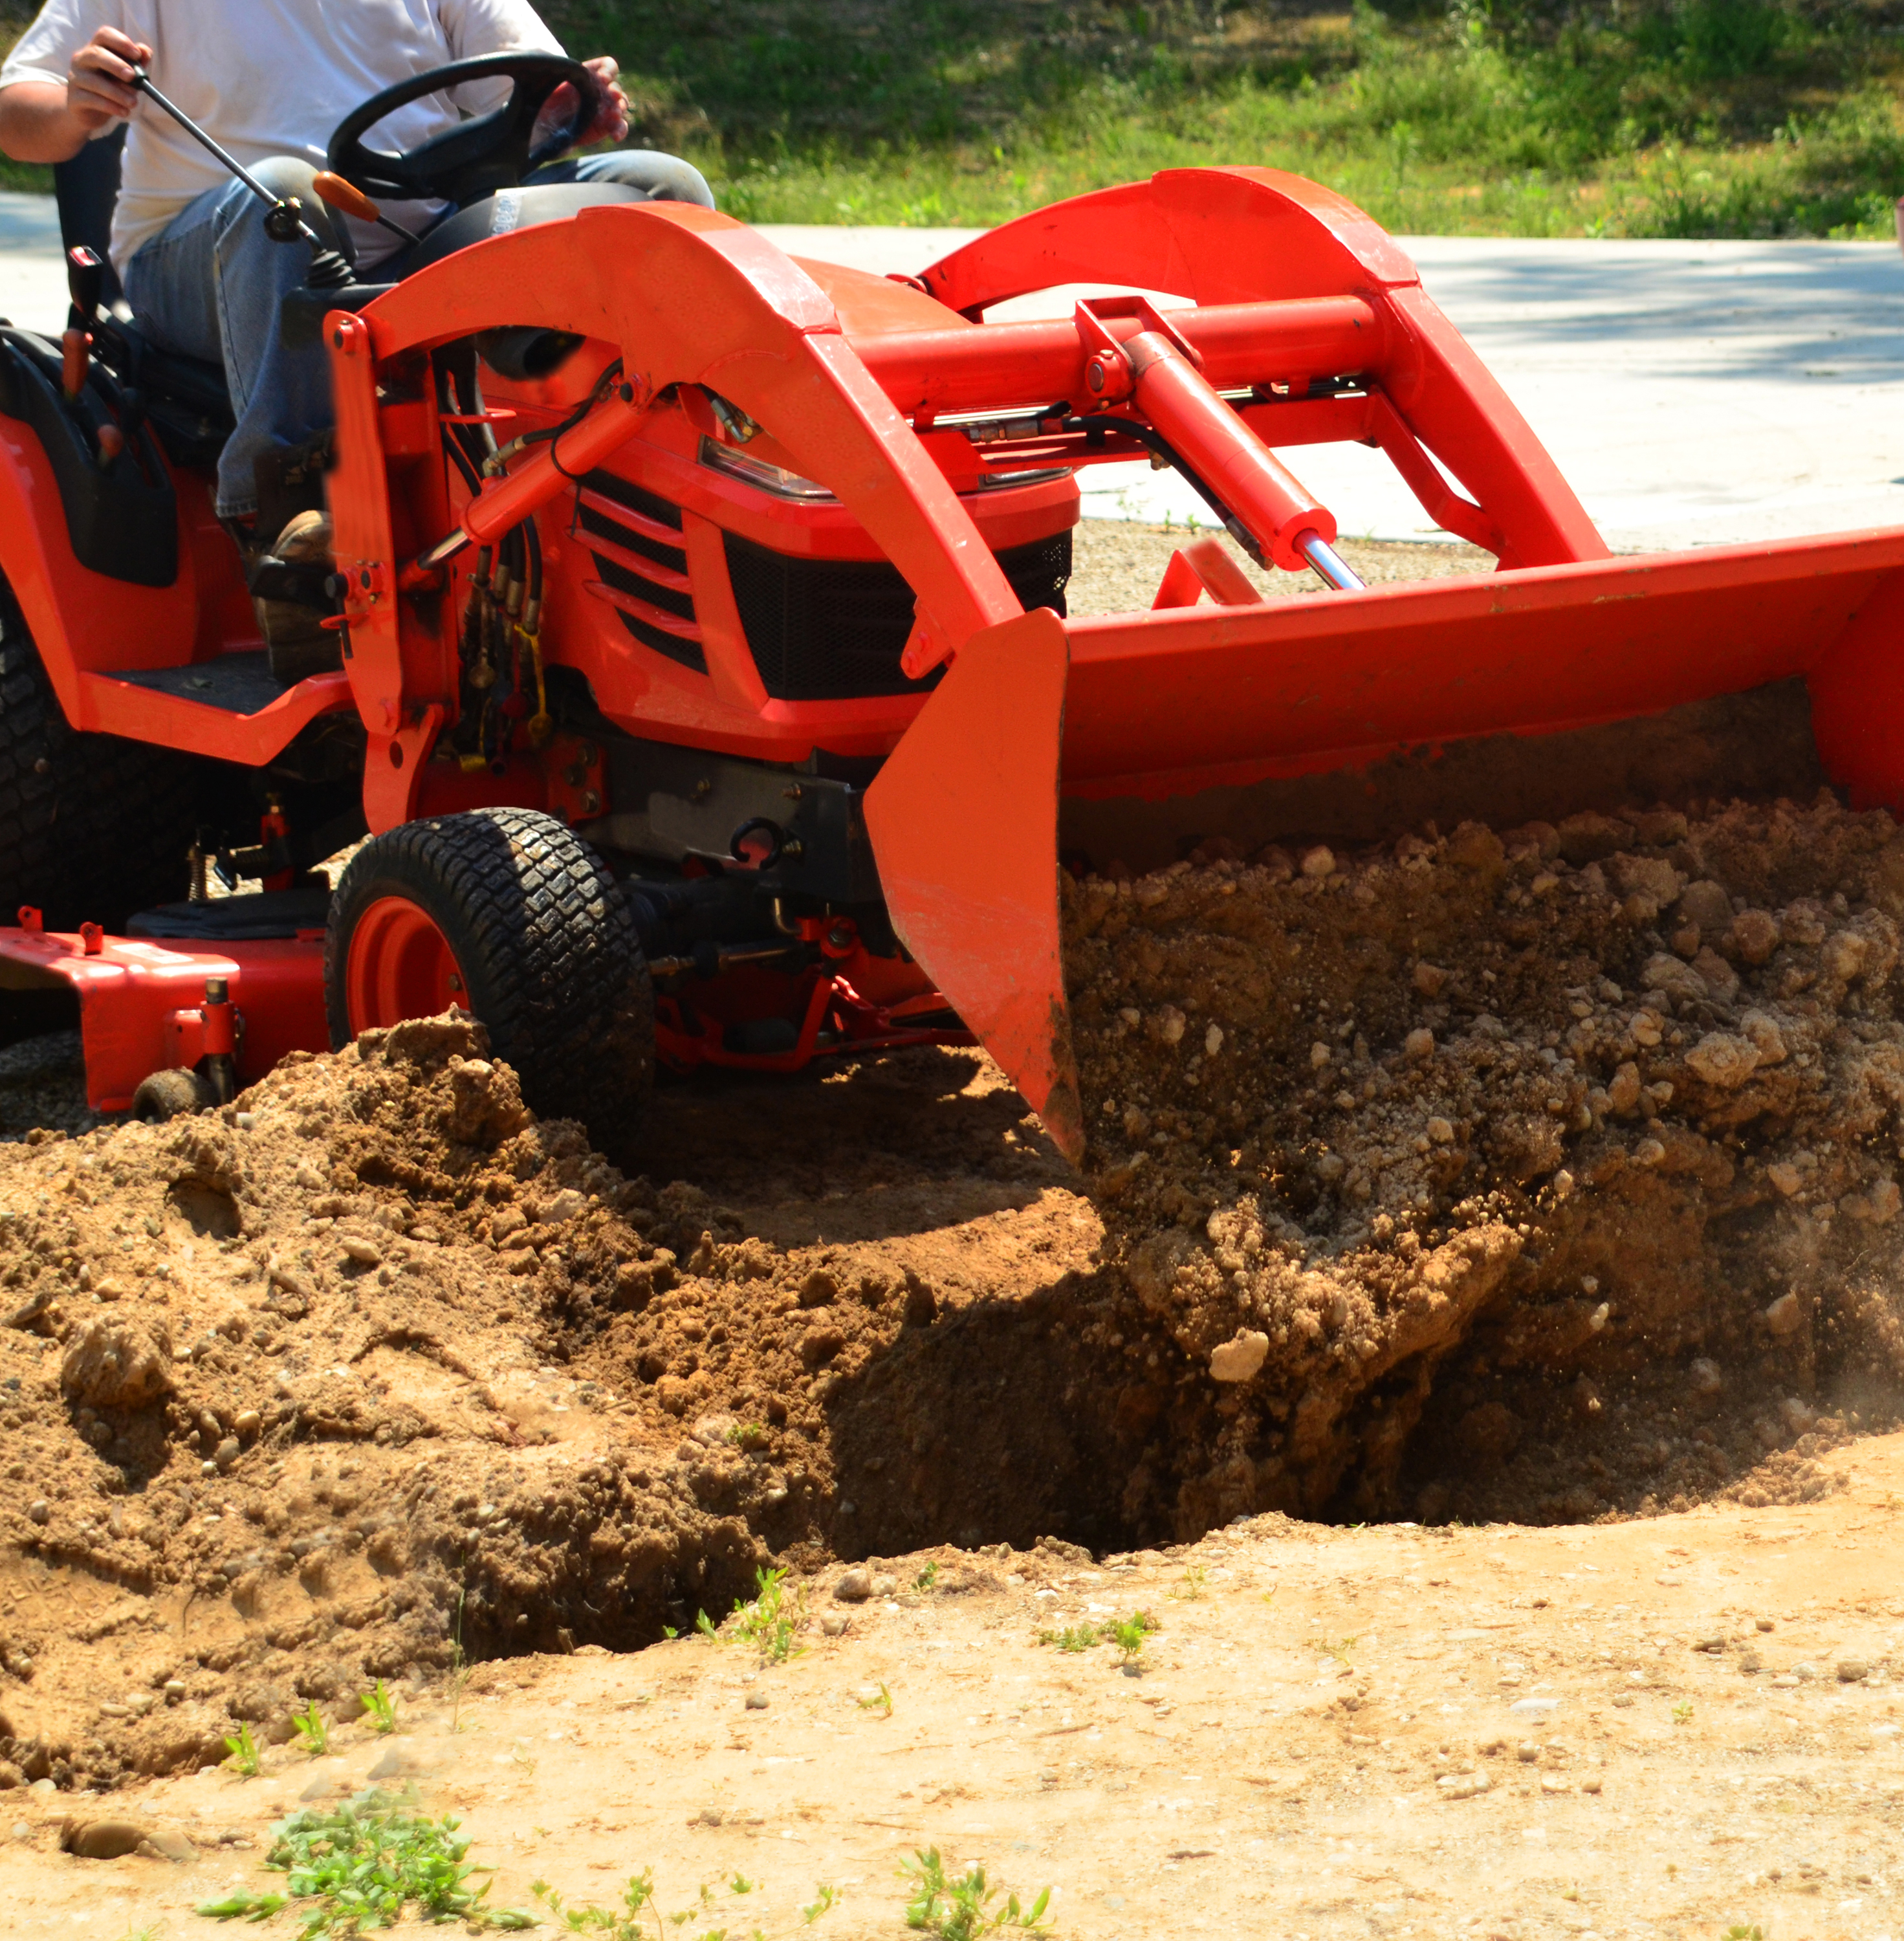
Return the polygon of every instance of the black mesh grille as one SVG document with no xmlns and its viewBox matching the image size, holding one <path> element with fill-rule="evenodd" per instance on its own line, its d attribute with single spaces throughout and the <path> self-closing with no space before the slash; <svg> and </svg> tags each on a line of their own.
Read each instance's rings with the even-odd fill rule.
<svg viewBox="0 0 1904 1941">
<path fill-rule="evenodd" d="M 758 671 L 770 697 L 784 700 L 833 699 L 921 691 L 936 683 L 937 671 L 921 682 L 908 681 L 900 671 L 900 658 L 914 621 L 914 594 L 897 569 L 889 563 L 818 561 L 778 554 L 730 533 L 724 534 L 726 560 L 736 604 Z M 1046 540 L 998 553 L 998 560 L 1025 609 L 1050 607 L 1062 616 L 1072 558 L 1072 535 L 1068 530 Z"/>
<path fill-rule="evenodd" d="M 597 509 L 584 504 L 577 513 L 577 530 L 678 573 L 686 572 L 686 552 L 637 532 Z M 628 567 L 596 552 L 592 557 L 603 584 L 687 622 L 696 619 L 692 596 L 658 584 Z M 672 503 L 604 472 L 588 475 L 582 481 L 591 491 L 677 531 L 682 527 L 681 512 Z M 632 638 L 697 672 L 706 673 L 706 662 L 701 647 L 618 608 L 617 615 Z"/>
</svg>

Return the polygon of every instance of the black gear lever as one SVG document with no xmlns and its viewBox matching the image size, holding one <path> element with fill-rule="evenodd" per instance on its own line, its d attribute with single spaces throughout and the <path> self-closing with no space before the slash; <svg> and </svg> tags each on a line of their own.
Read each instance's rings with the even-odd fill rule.
<svg viewBox="0 0 1904 1941">
<path fill-rule="evenodd" d="M 310 286 L 322 289 L 341 287 L 353 280 L 351 267 L 340 252 L 327 246 L 304 219 L 298 198 L 277 197 L 254 175 L 157 89 L 143 71 L 134 69 L 131 84 L 182 127 L 267 206 L 264 227 L 272 240 L 284 243 L 305 241 L 312 255 L 306 281 Z"/>
</svg>

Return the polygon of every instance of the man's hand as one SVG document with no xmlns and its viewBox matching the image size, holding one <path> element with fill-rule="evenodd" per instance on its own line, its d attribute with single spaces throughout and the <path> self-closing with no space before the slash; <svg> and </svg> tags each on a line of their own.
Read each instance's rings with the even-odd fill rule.
<svg viewBox="0 0 1904 1941">
<path fill-rule="evenodd" d="M 151 48 L 114 28 L 104 26 L 73 56 L 66 90 L 66 111 L 90 134 L 114 118 L 129 118 L 139 98 L 131 84 L 136 68 L 144 68 L 152 59 Z"/>
<path fill-rule="evenodd" d="M 629 133 L 628 103 L 619 84 L 619 64 L 613 57 L 605 55 L 588 60 L 583 63 L 595 77 L 602 90 L 602 102 L 594 121 L 579 138 L 579 145 L 585 146 L 602 141 L 621 142 Z"/>
<path fill-rule="evenodd" d="M 130 117 L 138 98 L 130 84 L 134 66 L 149 63 L 152 50 L 113 28 L 102 26 L 74 57 L 66 85 L 32 81 L 17 82 L 0 91 L 0 150 L 18 161 L 58 164 L 78 155 L 91 136 L 108 123 Z"/>
</svg>

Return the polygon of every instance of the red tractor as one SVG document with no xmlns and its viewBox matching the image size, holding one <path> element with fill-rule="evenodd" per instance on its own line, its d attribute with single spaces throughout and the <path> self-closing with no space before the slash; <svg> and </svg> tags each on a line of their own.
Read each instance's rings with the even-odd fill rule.
<svg viewBox="0 0 1904 1941">
<path fill-rule="evenodd" d="M 613 1136 L 662 1062 L 790 1070 L 821 1054 L 919 1043 L 983 1041 L 1074 1157 L 1083 1147 L 1059 953 L 1060 850 L 1150 867 L 1236 820 L 1258 842 L 1278 833 L 1263 788 L 1472 736 L 1544 734 L 1802 677 L 1826 768 L 1859 799 L 1895 801 L 1904 772 L 1898 628 L 1904 532 L 1615 560 L 1529 429 L 1376 224 L 1313 183 L 1257 168 L 1175 170 L 1021 218 L 906 279 L 793 259 L 737 221 L 605 185 L 521 188 L 520 115 L 495 115 L 408 157 L 366 148 L 359 110 L 330 157 L 356 194 L 445 192 L 480 164 L 490 188 L 439 225 L 395 284 L 314 280 L 286 304 L 283 329 L 323 335 L 335 387 L 334 598 L 342 668 L 287 683 L 271 673 L 234 547 L 212 515 L 207 473 L 228 417 L 218 372 L 161 355 L 83 281 L 66 342 L 0 332 L 0 900 L 22 918 L 0 936 L 0 980 L 15 1035 L 78 1001 L 93 1105 L 167 1111 L 256 1077 L 284 1052 L 460 1004 L 481 1016 L 534 1104 Z M 1322 579 L 1313 596 L 1264 603 L 1214 539 L 1179 553 L 1149 611 L 1076 622 L 1063 617 L 1080 466 L 1148 457 L 1178 467 L 1259 561 Z M 1380 448 L 1437 523 L 1495 554 L 1495 573 L 1366 589 L 1334 555 L 1335 522 L 1274 454 L 1340 439 Z M 1181 308 L 1114 294 L 1050 322 L 986 322 L 991 306 L 1062 283 L 1178 293 Z M 311 866 L 368 833 L 332 894 Z M 209 867 L 264 889 L 206 897 Z M 463 63 L 405 84 L 420 93 L 466 78 Z"/>
</svg>

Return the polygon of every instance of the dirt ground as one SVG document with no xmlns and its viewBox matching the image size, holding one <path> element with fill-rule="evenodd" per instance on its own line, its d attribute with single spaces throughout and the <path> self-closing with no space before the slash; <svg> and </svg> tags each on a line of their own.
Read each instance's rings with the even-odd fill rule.
<svg viewBox="0 0 1904 1941">
<path fill-rule="evenodd" d="M 531 1880 L 550 1881 L 573 1903 L 613 1900 L 628 1875 L 652 1867 L 669 1912 L 715 1889 L 706 1924 L 787 1932 L 819 1884 L 842 1895 L 813 1931 L 862 1941 L 905 1933 L 900 1863 L 928 1845 L 1027 1897 L 1050 1884 L 1057 1933 L 1097 1941 L 1177 1936 L 1652 1937 L 1710 1941 L 1744 1923 L 1781 1941 L 1876 1941 L 1904 1926 L 1904 1758 L 1900 1759 L 1904 1438 L 1887 1437 L 1825 1460 L 1841 1489 L 1814 1505 L 1747 1510 L 1733 1505 L 1590 1529 L 1323 1528 L 1264 1516 L 1168 1552 L 1088 1559 L 1050 1548 L 885 1558 L 869 1601 L 836 1601 L 836 1569 L 813 1581 L 803 1655 L 767 1667 L 742 1643 L 689 1637 L 619 1658 L 593 1648 L 479 1666 L 457 1702 L 441 1683 L 404 1688 L 394 1738 L 341 1729 L 325 1759 L 279 1747 L 249 1781 L 214 1767 L 137 1783 L 99 1802 L 37 1793 L 0 1802 L 17 1842 L 2 1857 L 11 1931 L 25 1936 L 211 1934 L 197 1901 L 277 1878 L 260 1866 L 271 1823 L 299 1806 L 380 1783 L 414 1785 L 423 1808 L 460 1814 L 503 1906 L 527 1905 Z M 194 1857 L 79 1860 L 54 1851 L 58 1820 L 78 1810 L 185 1837 Z M 1070 1655 L 1038 1636 L 1139 1608 L 1160 1622 L 1128 1678 L 1108 1644 Z M 81 1592 L 85 1622 L 104 1624 L 131 1600 L 100 1583 Z M 726 1891 L 736 1875 L 759 1884 L 742 1903 Z"/>
<path fill-rule="evenodd" d="M 602 1156 L 572 1124 L 536 1122 L 475 1026 L 429 1020 L 283 1066 L 229 1108 L 159 1128 L 93 1123 L 70 1035 L 0 1051 L 0 1836 L 5 1903 L 21 1933 L 211 1933 L 188 1906 L 258 1867 L 271 1819 L 377 1777 L 464 1815 L 508 1904 L 539 1873 L 576 1900 L 652 1864 L 671 1907 L 739 1870 L 767 1894 L 705 1923 L 779 1933 L 818 1881 L 845 1894 L 821 1932 L 901 1932 L 900 1857 L 929 1843 L 1030 1892 L 1051 1881 L 1063 1933 L 1716 1934 L 1743 1920 L 1778 1941 L 1894 1941 L 1901 1494 L 1899 1165 L 1904 1161 L 1904 835 L 1777 773 L 1771 715 L 1728 729 L 1765 757 L 1763 801 L 1655 802 L 1648 785 L 1723 735 L 1702 719 L 1623 768 L 1585 751 L 1602 802 L 1517 827 L 1432 817 L 1378 843 L 1282 805 L 1274 842 L 1178 830 L 1175 861 L 1087 856 L 1066 889 L 1067 961 L 1093 1148 L 1075 1173 L 982 1053 L 931 1050 L 769 1082 L 732 1077 L 662 1088 L 633 1149 Z M 1140 598 L 1181 535 L 1094 527 L 1080 536 L 1079 608 Z M 803 1654 L 778 1667 L 692 1632 L 786 1568 Z M 58 1850 L 67 1817 L 186 1833 L 194 1859 L 81 1860 Z M 1126 1677 L 1108 1644 L 1069 1653 L 1038 1638 L 1142 1611 L 1159 1621 Z M 1472 570 L 1465 548 L 1348 549 L 1370 576 Z M 401 1692 L 402 1735 L 366 1736 L 356 1696 L 380 1677 Z M 290 1745 L 293 1710 L 330 1716 L 338 1755 L 314 1763 Z M 265 1776 L 243 1782 L 220 1764 L 241 1724 L 267 1748 Z"/>
</svg>

